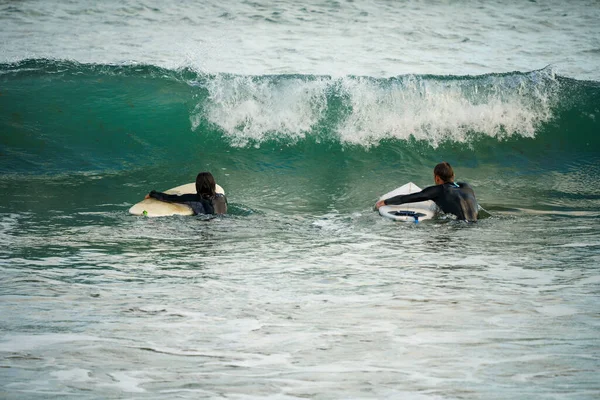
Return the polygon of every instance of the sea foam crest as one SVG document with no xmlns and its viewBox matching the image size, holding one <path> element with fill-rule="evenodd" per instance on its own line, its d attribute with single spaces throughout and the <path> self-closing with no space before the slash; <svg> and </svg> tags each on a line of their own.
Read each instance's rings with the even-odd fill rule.
<svg viewBox="0 0 600 400">
<path fill-rule="evenodd" d="M 325 127 L 331 131 L 325 136 L 335 137 L 343 143 L 367 146 L 377 145 L 383 139 L 407 140 L 411 138 L 428 142 L 434 147 L 444 141 L 467 142 L 474 132 L 501 139 L 515 135 L 534 138 L 538 125 L 552 118 L 552 108 L 556 101 L 559 84 L 550 68 L 534 72 L 472 77 L 443 77 L 405 76 L 387 79 L 377 79 L 364 77 L 264 76 L 257 77 L 222 75 L 214 76 L 202 83 L 209 95 L 199 103 L 191 118 L 193 130 L 197 128 L 202 118 L 219 127 L 234 146 L 257 145 L 266 140 L 275 139 L 298 140 L 310 135 L 319 135 L 318 130 Z"/>
<path fill-rule="evenodd" d="M 191 118 L 192 126 L 195 130 L 203 117 L 218 126 L 235 146 L 244 146 L 250 143 L 257 144 L 267 139 L 283 137 L 295 140 L 303 138 L 321 118 L 327 106 L 326 91 L 330 81 L 325 78 L 310 80 L 288 77 L 281 79 L 274 77 L 260 77 L 216 75 L 204 84 L 209 93 L 209 97 L 199 104 Z"/>
</svg>

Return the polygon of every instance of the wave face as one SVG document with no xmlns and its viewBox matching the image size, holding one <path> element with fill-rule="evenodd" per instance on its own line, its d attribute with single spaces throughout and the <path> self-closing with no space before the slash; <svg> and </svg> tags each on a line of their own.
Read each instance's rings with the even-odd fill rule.
<svg viewBox="0 0 600 400">
<path fill-rule="evenodd" d="M 170 70 L 148 65 L 102 65 L 40 59 L 0 65 L 0 171 L 4 174 L 53 175 L 95 172 L 126 173 L 148 171 L 166 177 L 203 169 L 227 171 L 226 176 L 241 172 L 274 171 L 283 176 L 319 181 L 324 170 L 331 171 L 321 184 L 329 185 L 350 171 L 361 174 L 352 185 L 360 187 L 357 192 L 378 190 L 365 182 L 377 178 L 389 188 L 402 175 L 429 183 L 432 165 L 443 159 L 463 168 L 463 177 L 484 183 L 499 174 L 516 186 L 520 176 L 531 174 L 540 177 L 559 174 L 562 179 L 577 180 L 577 193 L 585 193 L 585 179 L 595 179 L 600 158 L 599 121 L 600 85 L 596 82 L 574 80 L 555 75 L 551 69 L 479 76 L 401 76 L 385 79 L 351 76 L 340 77 L 299 75 L 244 76 L 224 74 L 208 75 L 186 69 Z"/>
</svg>

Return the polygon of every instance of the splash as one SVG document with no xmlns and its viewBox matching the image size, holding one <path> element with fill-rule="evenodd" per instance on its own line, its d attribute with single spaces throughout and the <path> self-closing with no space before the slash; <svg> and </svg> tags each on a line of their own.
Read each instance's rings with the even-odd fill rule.
<svg viewBox="0 0 600 400">
<path fill-rule="evenodd" d="M 434 147 L 445 141 L 466 142 L 475 134 L 501 139 L 513 136 L 534 137 L 539 126 L 553 117 L 553 107 L 557 103 L 560 85 L 551 68 L 524 74 L 520 73 L 474 77 L 405 76 L 388 79 L 379 79 L 364 77 L 262 76 L 258 77 L 223 75 L 207 76 L 202 84 L 209 96 L 200 99 L 191 116 L 192 130 L 197 129 L 203 119 L 222 131 L 234 146 L 258 145 L 266 140 L 278 139 L 296 141 L 311 135 L 324 135 L 321 131 L 325 126 L 329 130 L 324 136 L 345 143 L 370 147 L 388 139 L 425 141 Z"/>
</svg>

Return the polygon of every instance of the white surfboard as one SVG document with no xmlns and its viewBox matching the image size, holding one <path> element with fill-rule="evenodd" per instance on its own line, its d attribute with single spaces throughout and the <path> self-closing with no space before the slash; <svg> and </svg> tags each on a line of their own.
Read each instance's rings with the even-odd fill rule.
<svg viewBox="0 0 600 400">
<path fill-rule="evenodd" d="M 401 221 L 416 222 L 433 218 L 437 209 L 436 204 L 432 201 L 422 201 L 424 202 L 409 203 L 398 205 L 386 205 L 379 208 L 379 212 L 382 216 L 396 220 Z M 422 189 L 412 182 L 410 182 L 392 191 L 381 196 L 379 200 L 383 200 L 391 198 L 398 195 L 403 195 L 420 192 Z"/>
<path fill-rule="evenodd" d="M 158 217 L 176 215 L 193 215 L 193 211 L 188 205 L 175 203 L 164 202 L 153 198 L 145 199 L 131 207 L 128 213 L 135 215 L 144 215 L 150 217 Z M 195 183 L 190 183 L 167 190 L 163 193 L 182 195 L 182 194 L 197 193 Z M 219 193 L 224 194 L 223 188 L 217 184 L 216 187 L 216 192 Z"/>
</svg>

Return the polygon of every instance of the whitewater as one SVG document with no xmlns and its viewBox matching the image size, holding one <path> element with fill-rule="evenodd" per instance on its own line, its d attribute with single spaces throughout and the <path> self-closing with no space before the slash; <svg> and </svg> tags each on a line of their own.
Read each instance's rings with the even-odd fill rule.
<svg viewBox="0 0 600 400">
<path fill-rule="evenodd" d="M 84 398 L 295 399 L 593 399 L 600 393 L 597 372 L 600 368 L 600 134 L 600 8 L 597 2 L 367 1 L 260 1 L 163 3 L 154 0 L 85 2 L 0 1 L 0 397 L 10 399 Z M 477 224 L 465 224 L 445 214 L 417 224 L 388 221 L 372 209 L 379 196 L 411 180 L 423 188 L 433 184 L 432 167 L 441 160 L 451 162 L 459 181 L 468 181 L 485 211 Z M 149 192 L 192 182 L 199 171 L 211 171 L 228 196 L 229 214 L 215 219 L 192 217 L 145 218 L 129 215 L 127 210 Z"/>
</svg>

